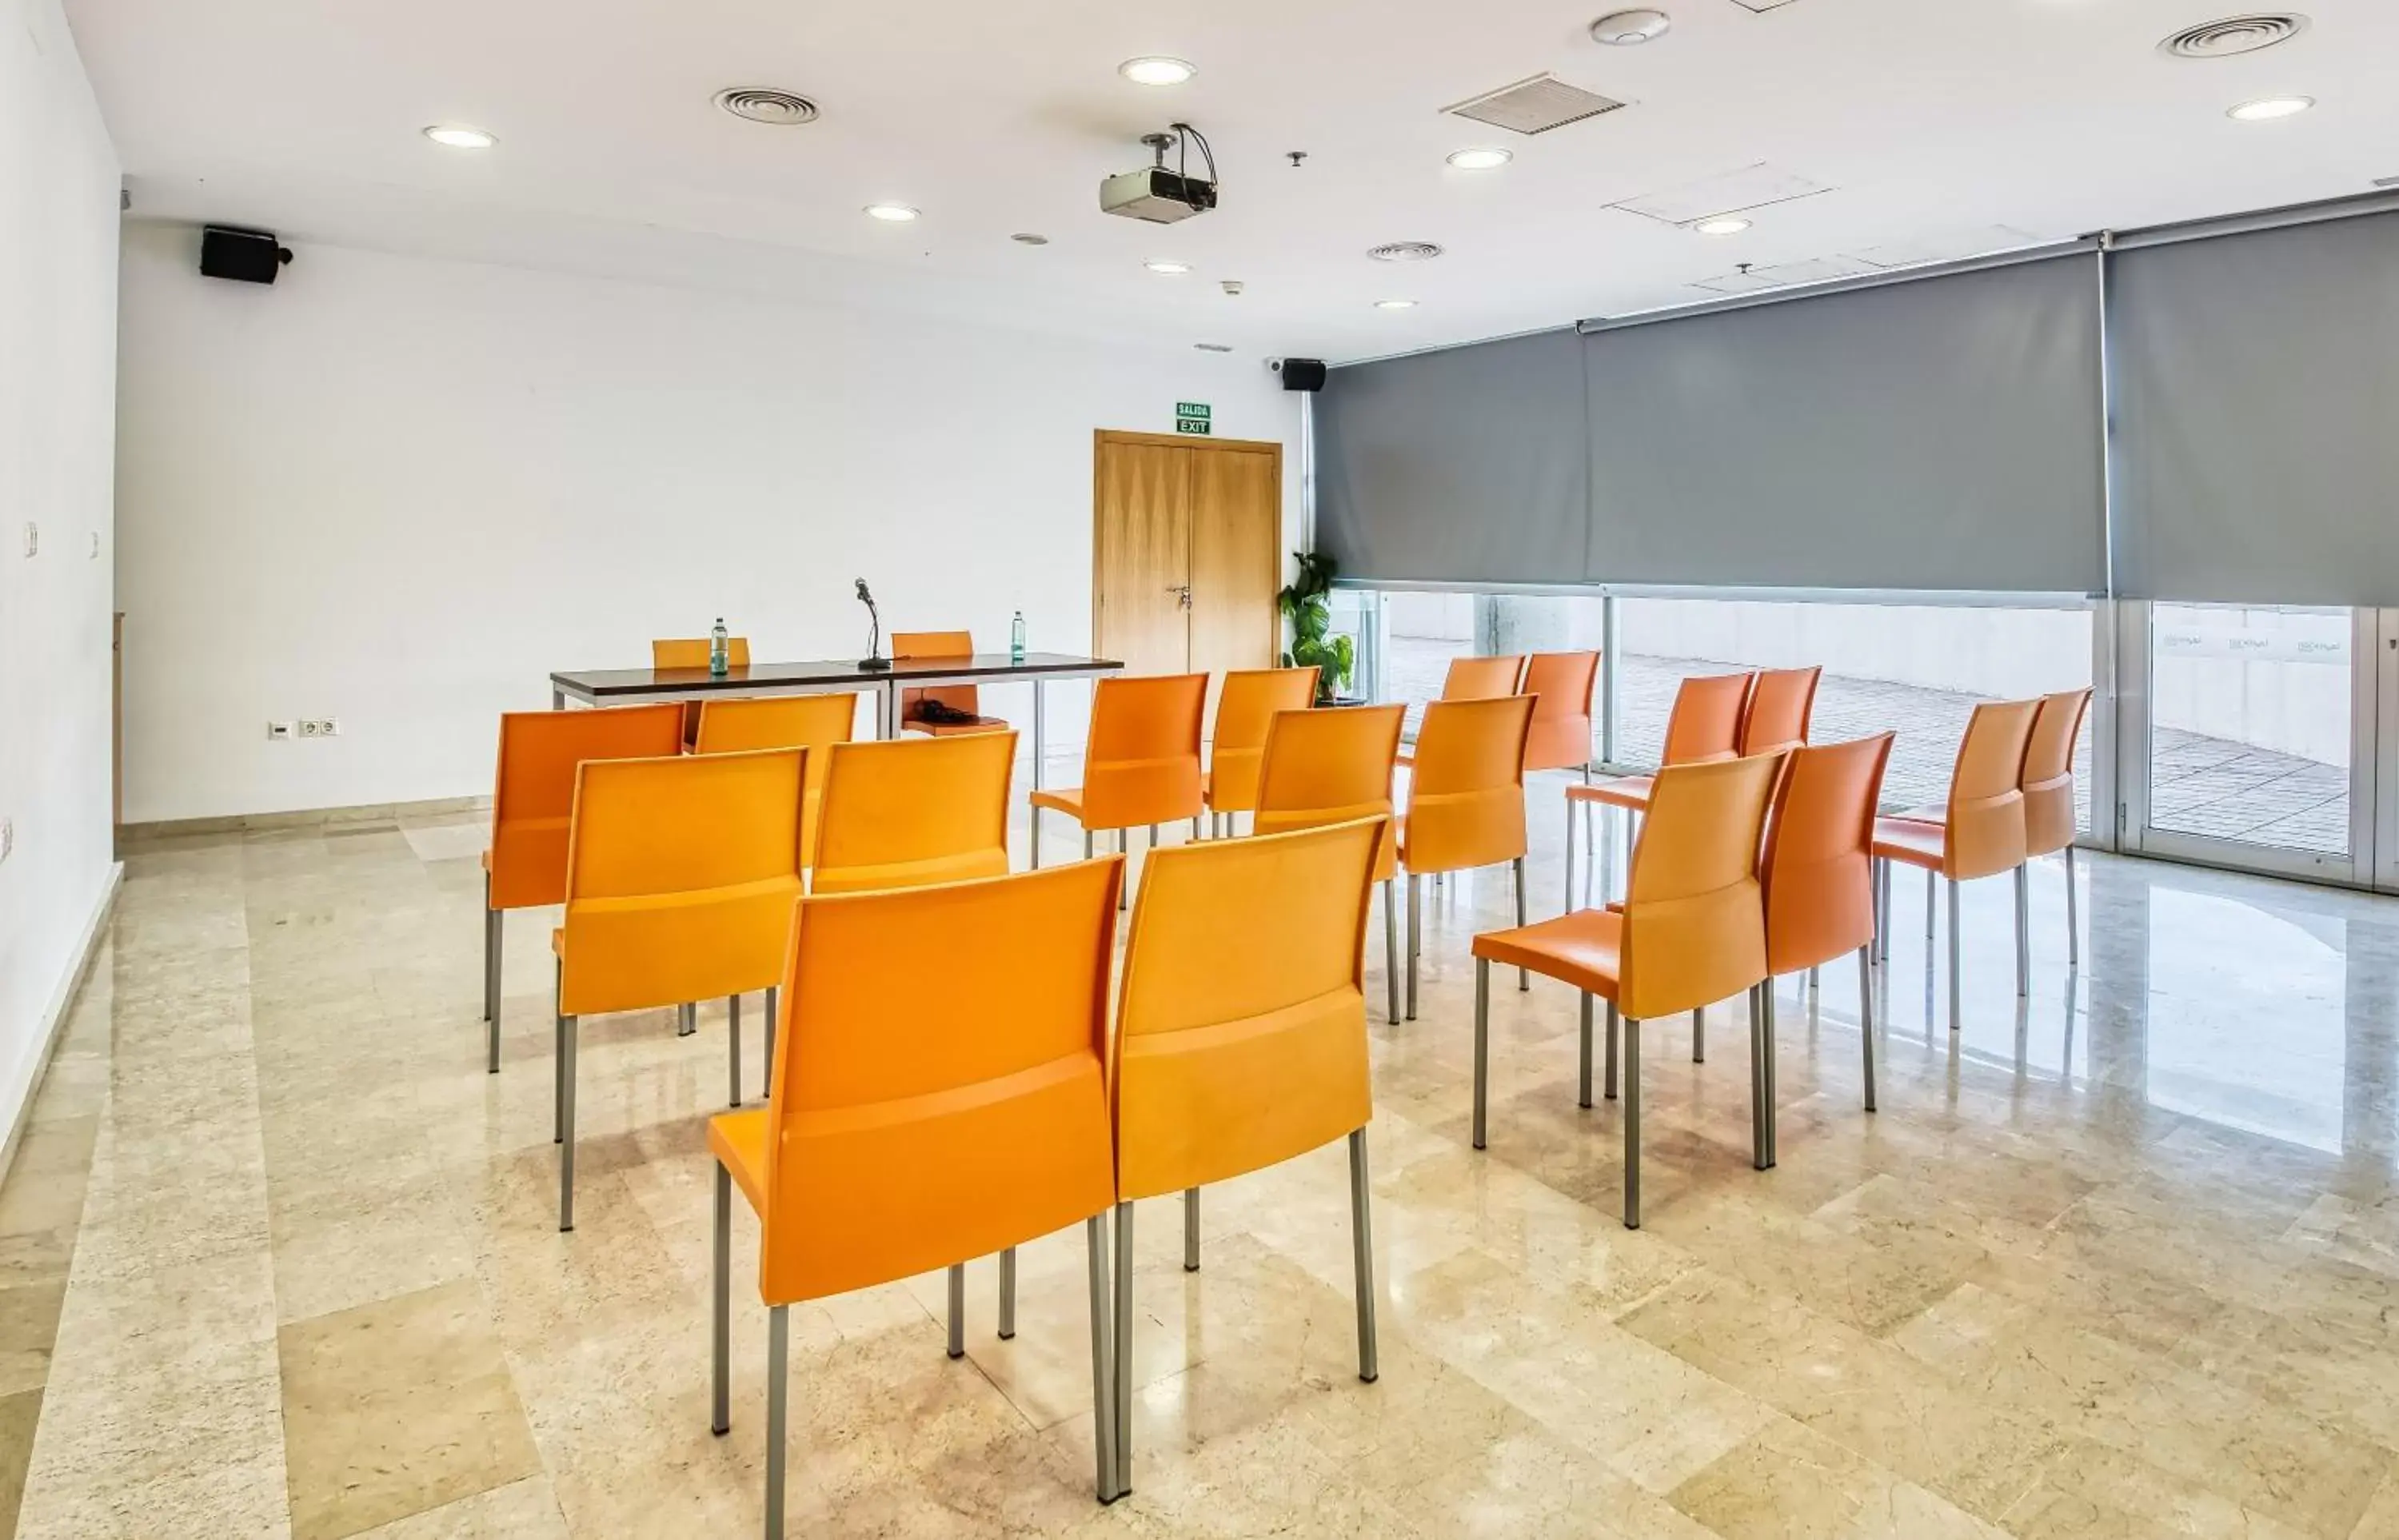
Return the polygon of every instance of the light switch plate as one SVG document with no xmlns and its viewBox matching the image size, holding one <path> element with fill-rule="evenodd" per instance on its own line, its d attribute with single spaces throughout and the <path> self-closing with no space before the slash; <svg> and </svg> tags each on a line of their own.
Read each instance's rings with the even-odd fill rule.
<svg viewBox="0 0 2399 1540">
<path fill-rule="evenodd" d="M 269 722 L 266 728 L 266 736 L 270 740 L 280 741 L 291 739 L 294 736 L 293 723 L 287 722 Z"/>
<path fill-rule="evenodd" d="M 37 523 L 28 520 L 24 527 L 24 554 L 28 559 L 37 555 L 39 547 L 39 531 Z"/>
</svg>

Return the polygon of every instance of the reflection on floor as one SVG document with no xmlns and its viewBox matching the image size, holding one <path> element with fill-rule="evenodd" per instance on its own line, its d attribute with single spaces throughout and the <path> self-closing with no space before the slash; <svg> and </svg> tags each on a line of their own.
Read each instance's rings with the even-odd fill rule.
<svg viewBox="0 0 2399 1540">
<path fill-rule="evenodd" d="M 1883 1012 L 1881 1113 L 1861 1113 L 1855 969 L 1782 982 L 1781 1166 L 1751 1171 L 1739 1006 L 1709 1012 L 1717 1051 L 1690 1064 L 1680 1021 L 1654 1028 L 1647 1061 L 1646 1229 L 1619 1226 L 1619 1110 L 1574 1107 L 1574 1000 L 1553 987 L 1496 991 L 1490 1151 L 1469 1149 L 1470 930 L 1503 914 L 1504 879 L 1454 880 L 1430 896 L 1420 1020 L 1374 1029 L 1382 1381 L 1361 1386 L 1350 1361 L 1346 1169 L 1338 1148 L 1205 1195 L 1203 1270 L 1182 1272 L 1175 1205 L 1144 1206 L 1138 1225 L 1135 1492 L 1111 1510 L 1091 1504 L 1080 1237 L 1029 1248 L 1018 1338 L 995 1338 L 992 1268 L 972 1270 L 968 1359 L 944 1358 L 938 1277 L 793 1310 L 793 1534 L 1959 1535 L 2399 1536 L 2399 904 L 2099 858 L 2085 865 L 2086 966 L 2067 969 L 2059 867 L 2036 871 L 2033 997 L 2013 995 L 2007 885 L 1970 888 L 1963 1031 L 1947 1031 L 1919 885 L 1903 878 Z M 757 1532 L 765 1314 L 737 1291 L 733 1434 L 708 1434 L 709 1170 L 699 1130 L 722 1087 L 722 1006 L 680 1041 L 664 1013 L 589 1023 L 582 1055 L 579 1230 L 554 1232 L 546 916 L 511 919 L 503 1074 L 482 1074 L 474 821 L 188 839 L 135 854 L 111 936 L 0 1200 L 0 1491 L 26 1535 L 687 1535 Z M 1561 801 L 1554 780 L 1535 789 L 1535 912 L 1557 902 Z M 736 1226 L 737 1277 L 754 1265 L 754 1228 Z"/>
</svg>

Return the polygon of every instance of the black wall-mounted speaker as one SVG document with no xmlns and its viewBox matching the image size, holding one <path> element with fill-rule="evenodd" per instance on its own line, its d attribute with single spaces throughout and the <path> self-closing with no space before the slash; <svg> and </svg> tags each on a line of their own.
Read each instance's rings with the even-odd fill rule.
<svg viewBox="0 0 2399 1540">
<path fill-rule="evenodd" d="M 1321 359 L 1297 358 L 1284 358 L 1281 370 L 1283 387 L 1286 391 L 1317 392 L 1321 390 L 1326 379 L 1326 366 Z"/>
<path fill-rule="evenodd" d="M 281 266 L 292 261 L 292 251 L 280 246 L 272 233 L 210 225 L 202 230 L 200 271 L 207 277 L 270 285 L 277 281 Z"/>
</svg>

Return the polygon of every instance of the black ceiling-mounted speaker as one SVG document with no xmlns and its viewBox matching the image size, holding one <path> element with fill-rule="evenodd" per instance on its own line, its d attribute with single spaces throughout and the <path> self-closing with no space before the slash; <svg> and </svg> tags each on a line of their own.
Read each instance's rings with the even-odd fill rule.
<svg viewBox="0 0 2399 1540">
<path fill-rule="evenodd" d="M 1326 366 L 1321 359 L 1286 358 L 1281 361 L 1281 371 L 1283 387 L 1286 391 L 1314 392 L 1321 391 L 1326 380 Z"/>
<path fill-rule="evenodd" d="M 277 281 L 281 266 L 292 261 L 292 251 L 280 246 L 273 233 L 210 225 L 203 227 L 200 269 L 205 277 L 271 285 Z"/>
</svg>

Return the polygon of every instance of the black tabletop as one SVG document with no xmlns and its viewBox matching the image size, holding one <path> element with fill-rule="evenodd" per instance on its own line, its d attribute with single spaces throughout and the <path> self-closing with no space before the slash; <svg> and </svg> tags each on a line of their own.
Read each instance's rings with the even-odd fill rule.
<svg viewBox="0 0 2399 1540">
<path fill-rule="evenodd" d="M 549 675 L 553 686 L 590 699 L 667 693 L 731 692 L 809 684 L 870 686 L 921 678 L 1001 682 L 1013 678 L 1121 670 L 1119 661 L 1069 655 L 1029 653 L 1020 661 L 1004 653 L 893 660 L 886 669 L 864 669 L 853 659 L 732 666 L 725 675 L 712 675 L 707 668 L 558 671 Z"/>
</svg>

